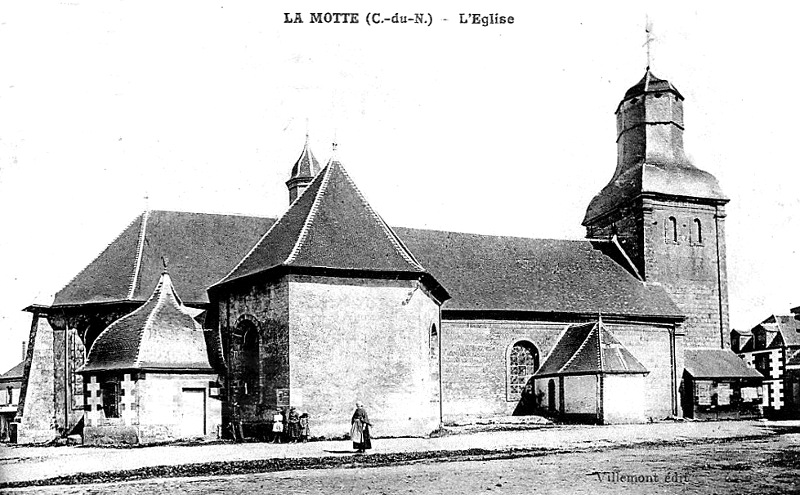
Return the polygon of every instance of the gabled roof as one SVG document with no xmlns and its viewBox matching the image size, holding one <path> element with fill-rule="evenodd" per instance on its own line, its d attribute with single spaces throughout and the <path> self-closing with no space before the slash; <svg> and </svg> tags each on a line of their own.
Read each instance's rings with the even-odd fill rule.
<svg viewBox="0 0 800 495">
<path fill-rule="evenodd" d="M 302 195 L 295 200 L 284 215 L 278 219 L 234 269 L 217 284 L 223 284 L 280 266 L 325 268 L 382 272 L 409 272 L 424 273 L 424 269 L 383 220 L 368 204 L 339 161 L 332 160 L 316 177 Z"/>
<path fill-rule="evenodd" d="M 557 240 L 485 235 L 405 228 L 394 228 L 398 235 L 421 262 L 448 291 L 452 298 L 442 308 L 446 310 L 472 310 L 533 311 L 549 313 L 575 313 L 589 315 L 659 316 L 680 320 L 683 315 L 662 287 L 643 283 L 611 258 L 616 248 L 611 242 L 579 240 Z"/>
<path fill-rule="evenodd" d="M 21 380 L 23 375 L 25 360 L 19 363 L 1 375 L 0 376 L 0 380 L 5 382 L 17 380 Z"/>
<path fill-rule="evenodd" d="M 197 310 L 184 306 L 174 288 L 169 274 L 164 272 L 150 298 L 139 308 L 109 325 L 96 339 L 87 355 L 86 364 L 79 371 L 84 372 L 93 371 L 142 369 L 212 371 L 208 355 L 205 332 L 194 317 L 198 314 Z"/>
<path fill-rule="evenodd" d="M 617 340 L 601 321 L 569 326 L 563 333 L 540 368 L 535 372 L 535 377 L 544 377 L 558 375 L 580 375 L 606 373 L 621 374 L 645 374 L 649 371 L 638 361 L 628 349 Z"/>
<path fill-rule="evenodd" d="M 767 341 L 767 348 L 785 346 L 800 346 L 800 321 L 797 320 L 794 315 L 771 315 L 753 328 L 751 333 L 766 332 L 776 335 L 773 339 Z"/>
<path fill-rule="evenodd" d="M 73 278 L 55 297 L 53 306 L 62 306 L 131 301 L 140 303 L 149 297 L 151 288 L 156 285 L 162 269 L 161 256 L 168 257 L 170 264 L 170 271 L 177 280 L 177 287 L 188 304 L 208 304 L 206 288 L 226 274 L 245 254 L 274 221 L 273 219 L 242 216 L 168 211 L 147 211 L 135 219 L 100 255 Z"/>
<path fill-rule="evenodd" d="M 763 378 L 762 374 L 756 370 L 748 367 L 740 358 L 729 349 L 698 349 L 686 349 L 684 352 L 684 368 L 687 373 L 695 378 Z"/>
</svg>

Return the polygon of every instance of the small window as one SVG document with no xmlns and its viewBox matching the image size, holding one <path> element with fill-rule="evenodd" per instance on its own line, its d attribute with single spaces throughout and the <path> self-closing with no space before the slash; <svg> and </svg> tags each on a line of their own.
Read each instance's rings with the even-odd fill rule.
<svg viewBox="0 0 800 495">
<path fill-rule="evenodd" d="M 702 231 L 702 227 L 701 223 L 699 219 L 694 219 L 692 223 L 692 242 L 695 244 L 702 244 L 703 242 Z"/>
<path fill-rule="evenodd" d="M 666 242 L 674 243 L 678 243 L 678 232 L 677 221 L 675 217 L 669 217 L 665 224 L 664 236 Z"/>
<path fill-rule="evenodd" d="M 525 341 L 518 341 L 513 346 L 510 351 L 508 359 L 508 400 L 519 400 L 528 382 L 532 377 L 539 365 L 539 354 L 537 349 L 531 342 Z"/>
<path fill-rule="evenodd" d="M 435 324 L 432 324 L 430 329 L 429 342 L 429 355 L 430 359 L 434 360 L 438 360 L 439 341 L 437 329 Z"/>
<path fill-rule="evenodd" d="M 106 418 L 119 418 L 119 398 L 120 394 L 119 383 L 116 381 L 107 381 L 101 386 L 102 394 L 102 400 L 104 413 Z"/>
<path fill-rule="evenodd" d="M 13 398 L 13 387 L 9 386 L 8 388 L 7 386 L 7 403 L 8 405 L 12 405 L 14 403 Z"/>
</svg>

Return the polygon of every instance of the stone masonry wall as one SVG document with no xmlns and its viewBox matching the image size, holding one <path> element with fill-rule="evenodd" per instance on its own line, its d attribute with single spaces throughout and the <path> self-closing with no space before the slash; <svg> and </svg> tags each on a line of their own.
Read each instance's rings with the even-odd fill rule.
<svg viewBox="0 0 800 495">
<path fill-rule="evenodd" d="M 21 444 L 44 442 L 52 439 L 58 435 L 53 425 L 54 416 L 53 383 L 54 378 L 53 359 L 53 331 L 46 317 L 40 314 L 33 314 L 20 399 L 16 420 L 20 422 L 17 441 Z"/>
<path fill-rule="evenodd" d="M 524 340 L 531 342 L 539 351 L 539 366 L 555 344 L 560 334 L 568 324 L 567 322 L 483 320 L 449 320 L 442 321 L 442 335 L 443 371 L 442 369 L 444 423 L 471 418 L 511 415 L 519 403 L 518 399 L 509 400 L 507 389 L 507 357 L 509 350 L 517 341 Z"/>
<path fill-rule="evenodd" d="M 518 405 L 519 400 L 510 400 L 507 391 L 507 350 L 519 340 L 529 340 L 539 349 L 541 365 L 566 326 L 576 322 L 558 321 L 448 320 L 443 321 L 442 330 L 444 422 L 512 414 Z M 662 419 L 673 414 L 673 386 L 677 394 L 677 385 L 672 376 L 669 328 L 651 324 L 627 322 L 614 323 L 604 319 L 604 323 L 611 331 L 650 372 L 645 381 L 645 415 L 657 419 Z M 676 359 L 682 370 L 682 342 L 676 345 Z"/>
<path fill-rule="evenodd" d="M 725 265 L 724 212 L 712 206 L 660 201 L 653 201 L 651 212 L 644 217 L 645 255 L 645 276 L 647 281 L 660 283 L 687 317 L 683 325 L 686 331 L 686 347 L 723 347 L 729 332 L 727 279 Z M 677 220 L 678 240 L 674 242 L 665 232 L 665 226 L 671 216 Z M 699 219 L 702 230 L 702 240 L 693 239 L 693 223 Z M 717 244 L 719 224 L 719 247 Z M 717 264 L 718 255 L 721 263 Z"/>
<path fill-rule="evenodd" d="M 430 370 L 430 325 L 439 323 L 439 306 L 416 281 L 395 281 L 295 276 L 290 283 L 290 400 L 298 409 L 309 412 L 312 434 L 330 437 L 348 434 L 356 400 L 363 401 L 373 424 L 372 434 L 379 436 L 424 435 L 434 430 L 439 424 L 439 403 L 431 401 L 432 377 Z"/>
<path fill-rule="evenodd" d="M 726 347 L 729 328 L 727 274 L 724 223 L 725 216 L 724 207 L 688 202 L 640 199 L 633 204 L 623 207 L 587 227 L 587 238 L 607 238 L 616 233 L 622 245 L 647 282 L 662 285 L 687 318 L 683 325 L 687 347 Z M 700 220 L 702 238 L 697 240 L 693 228 L 693 220 Z M 673 241 L 670 224 L 670 216 L 676 220 L 678 239 Z"/>
<path fill-rule="evenodd" d="M 238 325 L 255 324 L 259 330 L 258 349 L 259 385 L 257 390 L 245 397 L 235 391 L 223 406 L 223 422 L 226 423 L 233 415 L 232 402 L 237 401 L 242 422 L 258 422 L 267 420 L 271 409 L 276 407 L 278 392 L 289 388 L 289 343 L 288 284 L 285 278 L 278 281 L 259 284 L 229 293 L 218 303 L 220 319 L 219 323 L 223 342 L 223 346 L 232 381 L 240 380 L 242 363 L 239 358 L 242 348 L 236 349 L 233 335 Z"/>
</svg>

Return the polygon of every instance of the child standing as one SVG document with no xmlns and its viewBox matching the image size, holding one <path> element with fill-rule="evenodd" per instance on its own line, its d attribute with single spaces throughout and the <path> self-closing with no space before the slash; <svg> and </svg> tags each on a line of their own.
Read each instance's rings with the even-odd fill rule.
<svg viewBox="0 0 800 495">
<path fill-rule="evenodd" d="M 282 438 L 284 429 L 283 426 L 284 419 L 282 414 L 281 414 L 280 410 L 276 410 L 273 416 L 272 435 L 271 443 L 281 443 Z"/>
<path fill-rule="evenodd" d="M 307 412 L 303 412 L 300 417 L 300 438 L 303 443 L 307 442 L 310 435 L 309 420 L 309 416 Z"/>
</svg>

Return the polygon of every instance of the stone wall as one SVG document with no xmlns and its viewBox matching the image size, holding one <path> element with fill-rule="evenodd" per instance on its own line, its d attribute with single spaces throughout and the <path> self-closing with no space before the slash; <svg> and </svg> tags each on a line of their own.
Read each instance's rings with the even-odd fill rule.
<svg viewBox="0 0 800 495">
<path fill-rule="evenodd" d="M 310 414 L 312 435 L 341 436 L 349 432 L 351 418 L 357 399 L 364 403 L 373 426 L 373 436 L 426 435 L 439 425 L 439 405 L 430 392 L 437 386 L 432 382 L 431 359 L 439 359 L 430 352 L 430 326 L 439 323 L 439 306 L 416 281 L 395 281 L 297 276 L 290 283 L 290 399 L 293 405 Z"/>
<path fill-rule="evenodd" d="M 496 416 L 511 415 L 520 403 L 518 398 L 509 397 L 507 387 L 507 360 L 509 349 L 520 340 L 529 341 L 538 349 L 540 366 L 569 322 L 445 319 L 442 323 L 441 339 L 443 360 L 442 377 L 444 421 L 448 422 Z"/>
<path fill-rule="evenodd" d="M 223 349 L 230 372 L 226 386 L 228 398 L 223 407 L 223 422 L 227 423 L 236 415 L 245 423 L 271 420 L 271 412 L 278 404 L 278 393 L 289 389 L 289 333 L 288 282 L 285 277 L 280 280 L 256 284 L 245 289 L 236 289 L 226 294 L 218 303 L 220 328 L 223 341 Z M 259 334 L 257 345 L 258 374 L 256 390 L 244 393 L 243 381 L 248 378 L 241 358 L 245 350 L 238 334 L 249 325 L 255 326 Z M 235 412 L 233 403 L 237 404 Z"/>
<path fill-rule="evenodd" d="M 646 421 L 645 409 L 646 409 L 645 401 L 646 379 L 641 375 L 619 374 L 621 375 L 607 375 L 603 377 L 603 424 L 638 423 Z"/>
<path fill-rule="evenodd" d="M 683 325 L 687 347 L 726 347 L 729 329 L 726 251 L 724 224 L 725 215 L 724 207 L 691 202 L 645 199 L 640 198 L 632 203 L 618 209 L 587 227 L 587 238 L 609 238 L 616 233 L 622 245 L 635 264 L 641 276 L 649 283 L 656 283 L 662 286 L 687 318 Z M 677 241 L 673 236 L 670 217 L 675 219 L 677 230 Z M 700 221 L 700 240 L 694 230 L 694 220 Z"/>
<path fill-rule="evenodd" d="M 565 327 L 576 322 L 560 321 L 455 320 L 447 318 L 442 324 L 443 380 L 443 402 L 445 422 L 513 414 L 520 402 L 507 395 L 507 351 L 517 340 L 531 341 L 539 350 L 541 365 Z M 618 322 L 604 318 L 604 324 L 650 372 L 644 380 L 645 395 L 644 402 L 645 417 L 663 419 L 679 411 L 677 407 L 678 384 L 672 364 L 674 358 L 677 369 L 683 369 L 683 344 L 678 336 L 673 353 L 671 342 L 671 327 L 639 322 Z M 537 394 L 546 393 L 547 380 L 537 380 Z"/>
<path fill-rule="evenodd" d="M 183 438 L 196 438 L 217 439 L 221 425 L 221 402 L 209 394 L 209 383 L 216 380 L 216 375 L 183 373 L 139 373 L 89 375 L 86 387 L 86 425 L 84 429 L 84 445 L 97 445 L 149 444 L 171 441 Z M 121 392 L 119 399 L 119 417 L 107 418 L 102 408 L 103 400 L 100 384 L 108 379 L 119 380 Z M 190 421 L 202 419 L 202 431 L 188 428 Z M 187 402 L 186 396 L 190 391 L 194 397 L 202 398 L 199 404 Z"/>
<path fill-rule="evenodd" d="M 17 443 L 24 444 L 44 442 L 51 440 L 58 435 L 54 425 L 54 377 L 53 344 L 53 330 L 45 316 L 39 313 L 34 313 L 32 320 L 24 371 L 22 386 L 16 421 L 20 423 L 18 427 Z"/>
</svg>

